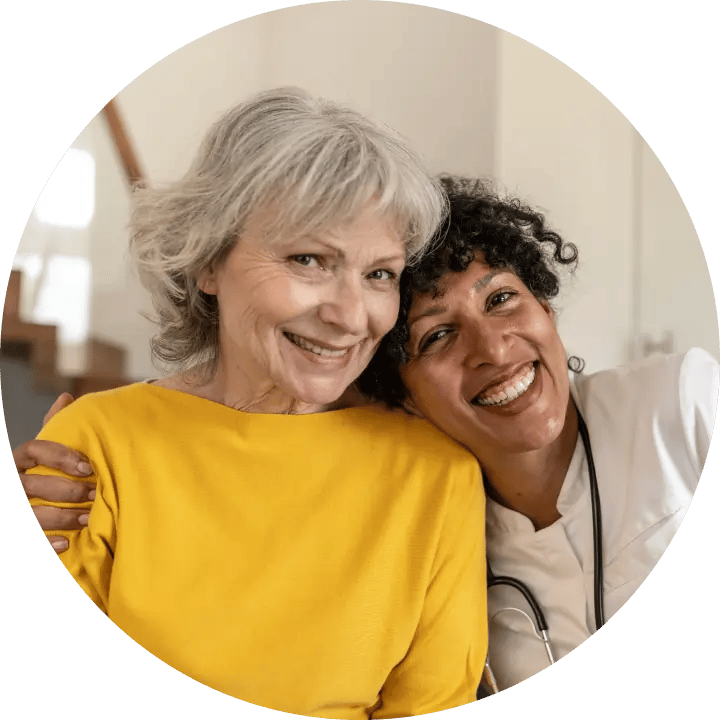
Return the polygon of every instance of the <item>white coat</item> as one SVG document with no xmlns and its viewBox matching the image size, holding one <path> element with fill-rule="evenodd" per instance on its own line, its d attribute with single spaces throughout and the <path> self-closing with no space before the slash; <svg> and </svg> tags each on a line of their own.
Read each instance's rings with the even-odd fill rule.
<svg viewBox="0 0 720 720">
<path fill-rule="evenodd" d="M 684 355 L 662 356 L 617 369 L 573 377 L 571 393 L 588 427 L 598 480 L 603 522 L 605 618 L 609 618 L 624 604 L 649 574 L 673 537 L 692 498 L 706 458 L 717 407 L 719 380 L 718 363 L 706 352 L 695 348 Z M 487 500 L 487 546 L 489 563 L 494 575 L 509 575 L 528 584 L 545 614 L 556 660 L 568 654 L 595 630 L 593 592 L 593 544 L 588 470 L 584 449 L 580 437 L 557 503 L 561 519 L 536 533 L 529 518 Z M 500 689 L 509 687 L 547 667 L 549 662 L 542 642 L 535 636 L 530 621 L 513 607 L 533 615 L 518 590 L 502 586 L 489 589 L 490 646 L 489 660 Z"/>
</svg>

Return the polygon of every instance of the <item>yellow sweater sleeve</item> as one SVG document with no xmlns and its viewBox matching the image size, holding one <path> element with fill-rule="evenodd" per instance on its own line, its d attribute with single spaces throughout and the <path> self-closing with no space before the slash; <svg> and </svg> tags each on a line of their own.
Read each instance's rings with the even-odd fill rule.
<svg viewBox="0 0 720 720">
<path fill-rule="evenodd" d="M 46 535 L 63 535 L 69 540 L 69 548 L 59 556 L 66 568 L 91 599 L 107 614 L 108 608 L 108 595 L 116 538 L 117 495 L 103 445 L 93 430 L 93 420 L 86 405 L 81 398 L 51 419 L 39 434 L 38 438 L 57 442 L 85 453 L 90 458 L 95 472 L 92 476 L 82 480 L 96 483 L 96 499 L 90 504 L 53 503 L 37 499 L 30 500 L 32 505 L 53 505 L 57 507 L 86 507 L 90 509 L 88 526 L 79 531 L 46 532 Z M 37 466 L 27 472 L 34 474 L 49 474 L 67 477 L 70 481 L 78 479 L 57 470 L 43 466 Z"/>
<path fill-rule="evenodd" d="M 484 524 L 485 500 L 479 471 L 474 461 L 455 464 L 454 490 L 448 499 L 448 505 L 419 624 L 408 652 L 401 662 L 393 669 L 382 689 L 380 706 L 372 713 L 372 718 L 399 718 L 440 711 L 474 701 L 487 653 L 488 633 L 487 629 Z"/>
</svg>

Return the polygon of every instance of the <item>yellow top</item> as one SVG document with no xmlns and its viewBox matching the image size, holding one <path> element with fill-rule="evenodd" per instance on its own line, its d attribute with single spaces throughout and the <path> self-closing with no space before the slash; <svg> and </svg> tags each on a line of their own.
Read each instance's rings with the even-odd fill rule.
<svg viewBox="0 0 720 720">
<path fill-rule="evenodd" d="M 86 529 L 69 534 L 70 548 L 59 557 L 90 597 L 120 628 L 156 656 L 196 680 L 237 698 L 278 710 L 326 718 L 404 717 L 441 710 L 473 701 L 487 651 L 484 542 L 484 499 L 476 459 L 424 421 L 369 406 L 301 416 L 249 414 L 197 397 L 147 384 L 82 397 L 53 418 L 39 435 L 85 452 L 96 470 L 97 494 Z"/>
</svg>

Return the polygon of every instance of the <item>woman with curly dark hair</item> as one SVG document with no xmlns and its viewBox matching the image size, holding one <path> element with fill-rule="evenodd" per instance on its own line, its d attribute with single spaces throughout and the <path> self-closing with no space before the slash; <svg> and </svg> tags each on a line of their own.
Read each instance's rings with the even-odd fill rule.
<svg viewBox="0 0 720 720">
<path fill-rule="evenodd" d="M 628 367 L 581 375 L 583 361 L 566 355 L 550 302 L 559 292 L 559 270 L 575 268 L 578 249 L 547 227 L 543 215 L 518 200 L 500 198 L 489 185 L 476 180 L 443 178 L 452 211 L 440 241 L 402 276 L 400 317 L 361 379 L 364 391 L 422 416 L 473 452 L 482 466 L 487 495 L 487 546 L 489 569 L 490 660 L 500 689 L 518 683 L 574 649 L 616 612 L 645 579 L 673 537 L 694 492 L 707 453 L 718 397 L 718 365 L 708 353 L 697 348 L 683 355 L 656 357 Z"/>
</svg>

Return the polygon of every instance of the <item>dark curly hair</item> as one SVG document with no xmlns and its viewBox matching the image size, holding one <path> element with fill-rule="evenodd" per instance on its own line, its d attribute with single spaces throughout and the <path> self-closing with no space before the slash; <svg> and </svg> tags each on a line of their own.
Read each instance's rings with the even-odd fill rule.
<svg viewBox="0 0 720 720">
<path fill-rule="evenodd" d="M 383 400 L 391 407 L 401 406 L 408 394 L 399 375 L 399 366 L 407 361 L 406 347 L 409 337 L 407 320 L 414 293 L 437 295 L 440 281 L 448 272 L 464 272 L 480 251 L 490 268 L 509 268 L 517 275 L 537 299 L 549 301 L 559 293 L 560 285 L 557 271 L 562 265 L 573 271 L 577 263 L 578 252 L 575 245 L 565 241 L 547 226 L 543 215 L 516 198 L 499 196 L 488 181 L 443 175 L 440 179 L 448 197 L 451 209 L 448 218 L 431 247 L 417 263 L 403 272 L 400 283 L 401 300 L 398 321 L 382 342 L 374 358 L 358 380 L 360 390 L 375 399 Z M 582 361 L 572 357 L 568 362 L 572 370 L 582 370 Z"/>
</svg>

